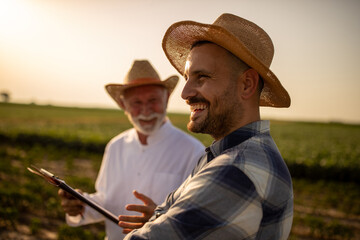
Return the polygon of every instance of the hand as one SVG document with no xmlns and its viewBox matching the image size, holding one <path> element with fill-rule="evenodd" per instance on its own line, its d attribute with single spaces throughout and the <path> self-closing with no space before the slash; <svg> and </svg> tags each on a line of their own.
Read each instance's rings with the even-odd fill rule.
<svg viewBox="0 0 360 240">
<path fill-rule="evenodd" d="M 120 215 L 119 217 L 119 221 L 118 225 L 123 228 L 123 233 L 126 234 L 130 232 L 134 229 L 140 228 L 150 219 L 153 214 L 156 207 L 156 204 L 150 198 L 143 194 L 136 192 L 138 191 L 133 191 L 134 196 L 139 199 L 144 203 L 144 205 L 128 204 L 125 208 L 129 211 L 134 211 L 142 213 L 142 215 L 141 216 L 131 215 Z"/>
<path fill-rule="evenodd" d="M 63 209 L 68 215 L 72 216 L 76 216 L 80 214 L 82 215 L 84 211 L 84 203 L 77 199 L 72 196 L 72 195 L 61 189 L 59 189 L 58 194 L 61 200 L 61 205 Z M 82 191 L 78 189 L 75 190 L 79 192 L 80 193 L 82 193 Z"/>
</svg>

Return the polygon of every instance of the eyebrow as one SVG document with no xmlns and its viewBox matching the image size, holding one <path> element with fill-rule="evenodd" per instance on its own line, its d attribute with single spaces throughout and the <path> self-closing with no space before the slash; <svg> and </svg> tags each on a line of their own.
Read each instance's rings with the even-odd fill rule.
<svg viewBox="0 0 360 240">
<path fill-rule="evenodd" d="M 198 70 L 196 70 L 189 73 L 191 74 L 188 74 L 184 73 L 184 77 L 186 78 L 186 76 L 191 75 L 196 75 L 203 74 L 210 75 L 213 73 L 211 72 L 206 70 L 200 69 Z"/>
</svg>

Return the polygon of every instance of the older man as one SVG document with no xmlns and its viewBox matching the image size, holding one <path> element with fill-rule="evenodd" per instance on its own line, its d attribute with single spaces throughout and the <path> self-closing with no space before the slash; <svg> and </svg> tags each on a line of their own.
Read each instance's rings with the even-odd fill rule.
<svg viewBox="0 0 360 240">
<path fill-rule="evenodd" d="M 205 24 L 189 21 L 175 23 L 167 31 L 163 40 L 163 47 L 166 55 L 174 67 L 185 77 L 186 82 L 181 96 L 190 105 L 191 113 L 188 127 L 190 131 L 210 134 L 215 140 L 194 170 L 191 176 L 175 191 L 168 196 L 166 201 L 156 209 L 153 217 L 141 228 L 130 233 L 125 239 L 281 239 L 287 239 L 291 229 L 293 213 L 293 197 L 291 176 L 270 134 L 269 122 L 260 120 L 259 106 L 290 107 L 290 97 L 277 78 L 269 69 L 273 56 L 274 49 L 270 38 L 265 31 L 253 23 L 232 14 L 223 14 L 212 24 Z"/>
<path fill-rule="evenodd" d="M 105 220 L 107 237 L 111 239 L 120 239 L 133 228 L 139 227 L 151 217 L 157 203 L 163 202 L 167 194 L 177 188 L 191 172 L 204 151 L 203 145 L 196 139 L 174 127 L 166 116 L 166 110 L 169 97 L 178 82 L 178 76 L 172 76 L 162 82 L 157 73 L 148 61 L 135 61 L 132 67 L 124 79 L 124 84 L 110 84 L 106 86 L 106 90 L 116 102 L 125 112 L 134 127 L 118 135 L 109 142 L 106 148 L 98 177 L 95 184 L 96 192 L 92 194 L 84 194 L 88 197 L 115 214 L 120 215 L 121 225 L 123 229 L 105 218 L 92 209 L 83 205 L 80 201 L 72 199 L 63 190 L 58 191 L 62 201 L 62 205 L 67 215 L 67 223 L 73 226 L 88 224 Z M 136 211 L 142 215 L 131 215 L 131 211 Z"/>
</svg>

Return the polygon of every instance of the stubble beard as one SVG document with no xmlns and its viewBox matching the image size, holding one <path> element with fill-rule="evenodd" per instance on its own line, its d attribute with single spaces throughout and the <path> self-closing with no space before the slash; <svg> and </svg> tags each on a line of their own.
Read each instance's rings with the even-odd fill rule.
<svg viewBox="0 0 360 240">
<path fill-rule="evenodd" d="M 219 139 L 227 135 L 235 126 L 237 113 L 240 111 L 242 112 L 242 107 L 237 103 L 233 102 L 235 97 L 234 89 L 237 89 L 231 84 L 224 92 L 220 97 L 215 98 L 213 103 L 208 105 L 208 111 L 207 115 L 203 121 L 199 122 L 190 121 L 187 125 L 187 128 L 191 131 L 195 133 L 202 133 L 211 135 L 215 139 Z M 209 102 L 204 100 L 201 102 Z"/>
</svg>

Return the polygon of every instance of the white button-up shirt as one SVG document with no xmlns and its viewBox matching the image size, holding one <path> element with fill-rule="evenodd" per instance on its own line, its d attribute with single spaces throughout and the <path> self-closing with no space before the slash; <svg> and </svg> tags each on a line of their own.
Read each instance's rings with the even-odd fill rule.
<svg viewBox="0 0 360 240">
<path fill-rule="evenodd" d="M 137 213 L 125 210 L 126 204 L 144 204 L 133 196 L 132 190 L 135 190 L 148 196 L 157 204 L 161 204 L 169 193 L 176 189 L 187 177 L 191 172 L 199 159 L 204 153 L 204 146 L 195 138 L 174 127 L 169 120 L 155 133 L 148 137 L 146 146 L 141 144 L 135 129 L 130 129 L 118 135 L 109 142 L 106 148 L 100 170 L 95 184 L 96 192 L 92 194 L 85 194 L 86 196 L 100 204 L 115 215 L 137 215 Z M 121 228 L 92 209 L 86 206 L 83 216 L 71 217 L 67 215 L 66 219 L 68 224 L 72 226 L 77 226 L 101 221 L 105 220 L 107 238 L 112 239 L 121 239 L 125 236 L 122 232 Z"/>
</svg>

